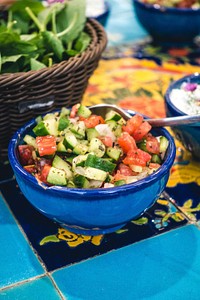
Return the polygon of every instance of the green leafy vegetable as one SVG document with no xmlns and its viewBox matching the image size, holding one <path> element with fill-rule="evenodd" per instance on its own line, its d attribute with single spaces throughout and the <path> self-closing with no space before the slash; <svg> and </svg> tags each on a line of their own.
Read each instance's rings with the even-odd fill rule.
<svg viewBox="0 0 200 300">
<path fill-rule="evenodd" d="M 40 62 L 33 58 L 31 58 L 30 61 L 31 66 L 31 70 L 38 70 L 43 68 L 46 66 L 44 64 Z"/>
<path fill-rule="evenodd" d="M 58 63 L 82 52 L 87 48 L 90 42 L 90 36 L 84 30 L 86 19 L 86 0 L 67 0 L 62 3 L 55 3 L 47 7 L 37 0 L 19 0 L 10 7 L 6 15 L 0 19 L 0 73 L 15 72 L 22 72 L 32 70 L 38 70 L 42 68 L 51 66 L 55 63 Z"/>
</svg>

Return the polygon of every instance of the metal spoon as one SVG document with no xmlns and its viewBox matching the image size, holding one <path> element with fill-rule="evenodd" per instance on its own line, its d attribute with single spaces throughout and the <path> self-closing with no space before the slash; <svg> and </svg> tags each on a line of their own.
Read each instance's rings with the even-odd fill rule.
<svg viewBox="0 0 200 300">
<path fill-rule="evenodd" d="M 181 125 L 190 124 L 194 124 L 200 122 L 200 115 L 185 115 L 187 116 L 169 117 L 165 118 L 153 119 L 148 118 L 146 119 L 151 126 L 154 127 L 174 126 Z M 106 104 L 102 103 L 104 104 L 100 104 L 94 105 L 89 107 L 93 114 L 101 115 L 103 118 L 108 111 L 113 110 L 120 114 L 125 120 L 127 120 L 131 118 L 131 114 L 129 113 L 135 113 L 134 111 L 126 110 L 126 111 L 116 105 Z"/>
</svg>

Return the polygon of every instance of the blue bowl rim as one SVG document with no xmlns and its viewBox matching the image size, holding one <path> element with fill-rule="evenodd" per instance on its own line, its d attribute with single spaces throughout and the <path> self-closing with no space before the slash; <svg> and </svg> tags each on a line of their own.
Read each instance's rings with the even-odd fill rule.
<svg viewBox="0 0 200 300">
<path fill-rule="evenodd" d="M 181 116 L 188 115 L 182 111 L 175 106 L 171 101 L 170 95 L 173 89 L 176 88 L 180 87 L 181 84 L 186 81 L 189 82 L 190 82 L 194 79 L 199 78 L 199 83 L 200 81 L 200 73 L 196 72 L 195 73 L 188 75 L 185 76 L 179 79 L 174 81 L 171 83 L 166 91 L 165 96 L 165 100 L 168 106 L 172 108 L 176 113 L 177 115 Z M 191 126 L 193 126 L 192 124 Z"/>
<path fill-rule="evenodd" d="M 177 12 L 181 14 L 183 13 L 184 14 L 188 12 L 189 13 L 198 13 L 200 12 L 200 8 L 180 8 L 170 7 L 162 6 L 158 4 L 151 4 L 145 3 L 140 0 L 133 0 L 134 5 L 136 3 L 146 8 L 147 9 L 155 11 L 159 11 L 164 13 L 165 12 L 177 13 Z"/>
<path fill-rule="evenodd" d="M 172 135 L 164 128 L 155 129 L 161 131 L 160 135 L 162 134 L 166 136 L 169 141 L 168 155 L 166 159 L 160 168 L 153 173 L 144 178 L 132 183 L 116 187 L 110 188 L 83 189 L 77 188 L 68 188 L 57 186 L 53 186 L 49 187 L 44 184 L 39 184 L 36 178 L 32 175 L 27 172 L 21 165 L 18 160 L 16 148 L 21 136 L 28 130 L 32 128 L 35 123 L 35 119 L 32 119 L 23 126 L 16 131 L 11 139 L 9 143 L 8 150 L 8 157 L 12 168 L 14 168 L 14 172 L 21 176 L 24 180 L 29 182 L 33 185 L 39 189 L 53 191 L 51 192 L 58 193 L 62 192 L 63 196 L 66 195 L 73 197 L 74 194 L 79 198 L 84 200 L 84 196 L 88 198 L 93 199 L 99 198 L 99 200 L 104 199 L 104 195 L 111 197 L 119 196 L 117 195 L 121 194 L 139 190 L 141 186 L 142 187 L 147 187 L 151 183 L 156 181 L 167 173 L 168 173 L 173 164 L 175 158 L 176 152 L 176 147 Z"/>
</svg>

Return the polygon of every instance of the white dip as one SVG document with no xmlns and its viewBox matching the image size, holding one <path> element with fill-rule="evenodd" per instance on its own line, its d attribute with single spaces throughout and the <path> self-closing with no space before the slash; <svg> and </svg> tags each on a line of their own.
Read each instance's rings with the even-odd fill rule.
<svg viewBox="0 0 200 300">
<path fill-rule="evenodd" d="M 200 84 L 196 84 L 188 83 L 184 82 L 179 89 L 173 89 L 170 95 L 171 102 L 181 111 L 184 113 L 189 115 L 200 114 Z"/>
</svg>

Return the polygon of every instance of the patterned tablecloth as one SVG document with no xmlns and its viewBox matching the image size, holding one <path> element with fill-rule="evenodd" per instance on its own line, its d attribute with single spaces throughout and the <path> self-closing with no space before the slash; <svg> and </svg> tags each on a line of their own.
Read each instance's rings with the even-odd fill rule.
<svg viewBox="0 0 200 300">
<path fill-rule="evenodd" d="M 194 161 L 189 153 L 174 136 L 177 149 L 176 157 L 165 192 L 160 197 L 155 204 L 138 219 L 130 221 L 125 227 L 111 234 L 96 236 L 87 236 L 71 233 L 45 217 L 35 210 L 24 197 L 18 187 L 9 164 L 1 165 L 0 180 L 0 238 L 1 242 L 0 253 L 1 262 L 0 267 L 0 299 L 29 299 L 33 300 L 48 299 L 92 300 L 99 299 L 125 299 L 129 300 L 148 299 L 163 300 L 171 298 L 199 300 L 200 282 L 200 240 L 198 229 L 200 225 L 200 162 Z M 130 0 L 120 4 L 115 0 L 111 1 L 113 10 L 111 15 L 115 16 L 124 15 L 124 23 L 116 22 L 116 18 L 110 18 L 106 26 L 109 39 L 109 44 L 95 72 L 90 79 L 88 87 L 83 98 L 83 104 L 90 105 L 104 102 L 118 105 L 126 109 L 131 109 L 152 117 L 165 117 L 164 95 L 167 88 L 172 81 L 191 73 L 200 71 L 200 57 L 198 43 L 192 47 L 176 48 L 165 48 L 153 45 L 143 29 L 134 21 L 138 29 L 134 36 L 126 24 L 134 12 L 130 8 Z M 124 29 L 123 33 L 117 34 L 119 27 Z M 165 252 L 162 256 L 159 250 Z M 119 4 L 118 11 L 115 4 Z"/>
</svg>

